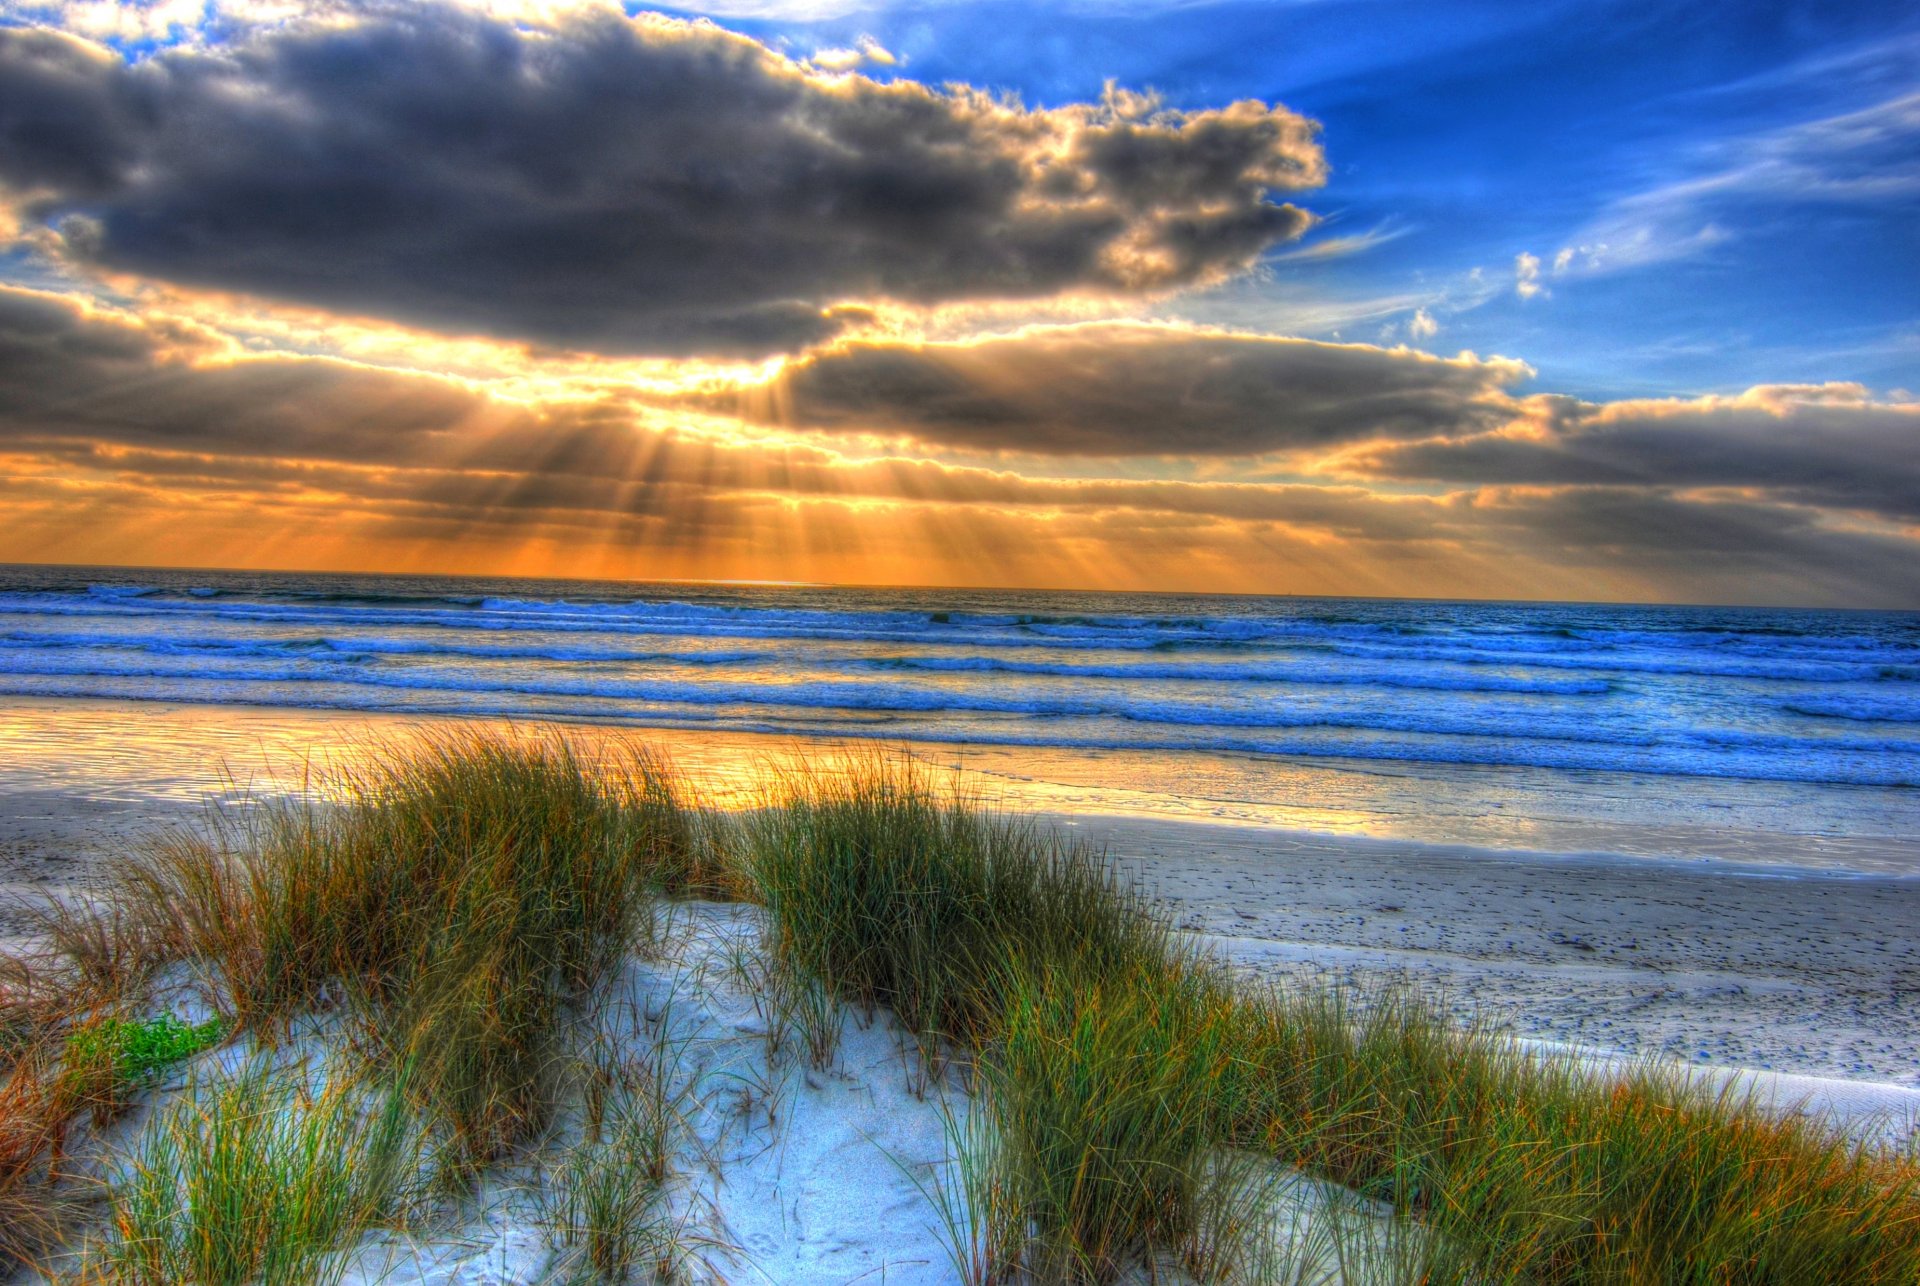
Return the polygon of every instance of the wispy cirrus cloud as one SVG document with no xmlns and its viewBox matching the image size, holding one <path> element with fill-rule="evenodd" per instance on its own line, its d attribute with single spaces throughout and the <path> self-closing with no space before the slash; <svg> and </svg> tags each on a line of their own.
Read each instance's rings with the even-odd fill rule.
<svg viewBox="0 0 1920 1286">
<path fill-rule="evenodd" d="M 1409 224 L 1388 220 L 1360 232 L 1319 236 L 1296 248 L 1269 254 L 1266 263 L 1310 262 L 1336 260 L 1363 253 L 1406 236 L 1414 230 Z"/>
<path fill-rule="evenodd" d="M 1744 137 L 1720 140 L 1700 150 L 1686 173 L 1615 199 L 1552 254 L 1548 272 L 1552 277 L 1601 275 L 1645 267 L 1702 253 L 1737 237 L 1742 222 L 1757 207 L 1813 204 L 1878 206 L 1920 197 L 1920 95 L 1909 91 L 1864 107 Z M 1544 289 L 1539 258 L 1522 253 L 1521 294 Z M 1523 272 L 1529 259 L 1535 271 L 1529 279 Z"/>
</svg>

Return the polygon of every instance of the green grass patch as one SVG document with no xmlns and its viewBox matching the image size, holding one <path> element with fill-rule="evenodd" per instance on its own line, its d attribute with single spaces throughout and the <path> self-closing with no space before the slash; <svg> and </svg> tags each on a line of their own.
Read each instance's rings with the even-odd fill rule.
<svg viewBox="0 0 1920 1286">
<path fill-rule="evenodd" d="M 88 1113 L 96 1124 L 114 1120 L 128 1109 L 136 1092 L 154 1083 L 165 1069 L 219 1043 L 225 1033 L 225 1024 L 217 1019 L 196 1026 L 169 1014 L 145 1019 L 126 1019 L 108 1012 L 97 1012 L 78 1019 L 66 1031 L 60 1047 L 57 1070 L 50 1083 L 50 1100 L 63 1123 L 56 1147 L 65 1146 L 67 1120 Z"/>
<path fill-rule="evenodd" d="M 226 1024 L 217 1017 L 195 1025 L 169 1013 L 137 1020 L 110 1017 L 98 1023 L 77 1028 L 66 1039 L 66 1057 L 69 1064 L 104 1068 L 118 1081 L 134 1086 L 152 1083 L 166 1069 L 220 1043 L 226 1033 Z"/>
<path fill-rule="evenodd" d="M 299 1077 L 275 1075 L 259 1064 L 234 1079 L 201 1084 L 162 1111 L 142 1136 L 110 1196 L 114 1239 L 96 1259 L 110 1279 L 131 1286 L 322 1286 L 343 1276 L 345 1264 L 331 1253 L 398 1213 L 418 1170 L 418 1136 L 403 1095 L 344 1086 L 314 1091 Z"/>
</svg>

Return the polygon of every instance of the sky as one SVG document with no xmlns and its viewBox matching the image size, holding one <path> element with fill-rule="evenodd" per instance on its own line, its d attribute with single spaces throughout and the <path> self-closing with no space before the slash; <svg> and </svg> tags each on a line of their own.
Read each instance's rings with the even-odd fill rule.
<svg viewBox="0 0 1920 1286">
<path fill-rule="evenodd" d="M 1920 607 L 1920 4 L 1077 0 L 1054 4 L 745 0 L 657 12 L 595 1 L 0 0 L 0 561 L 891 584 Z"/>
</svg>

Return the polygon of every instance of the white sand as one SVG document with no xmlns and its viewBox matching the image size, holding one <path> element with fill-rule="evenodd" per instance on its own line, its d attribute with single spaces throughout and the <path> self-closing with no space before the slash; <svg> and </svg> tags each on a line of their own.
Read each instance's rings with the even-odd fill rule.
<svg viewBox="0 0 1920 1286">
<path fill-rule="evenodd" d="M 759 950 L 759 912 L 752 908 L 696 903 L 675 907 L 671 951 L 658 960 L 634 960 L 616 985 L 601 1026 L 612 1039 L 673 1048 L 686 1132 L 677 1149 L 665 1208 L 693 1250 L 692 1281 L 830 1286 L 860 1281 L 931 1285 L 955 1280 L 936 1231 L 939 1217 L 920 1188 L 947 1154 L 944 1125 L 935 1099 L 914 1095 L 899 1033 L 886 1021 L 863 1026 L 844 1013 L 839 1051 L 827 1070 L 815 1070 L 794 1046 L 769 1062 L 765 1019 L 735 963 Z M 382 1282 L 514 1286 L 546 1280 L 554 1259 L 527 1191 L 507 1183 L 489 1194 L 481 1212 L 435 1236 L 370 1239 L 345 1286 Z"/>
</svg>

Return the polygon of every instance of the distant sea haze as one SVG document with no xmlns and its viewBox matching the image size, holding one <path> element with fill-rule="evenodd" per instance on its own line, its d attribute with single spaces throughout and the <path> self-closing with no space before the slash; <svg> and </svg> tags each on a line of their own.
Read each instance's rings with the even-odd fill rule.
<svg viewBox="0 0 1920 1286">
<path fill-rule="evenodd" d="M 1920 786 L 1920 615 L 1796 610 L 1008 592 L 614 584 L 521 580 L 0 567 L 0 696 L 77 697 L 445 715 L 500 715 L 930 743 L 1209 753 L 1334 761 L 1507 766 L 1887 789 Z"/>
</svg>

